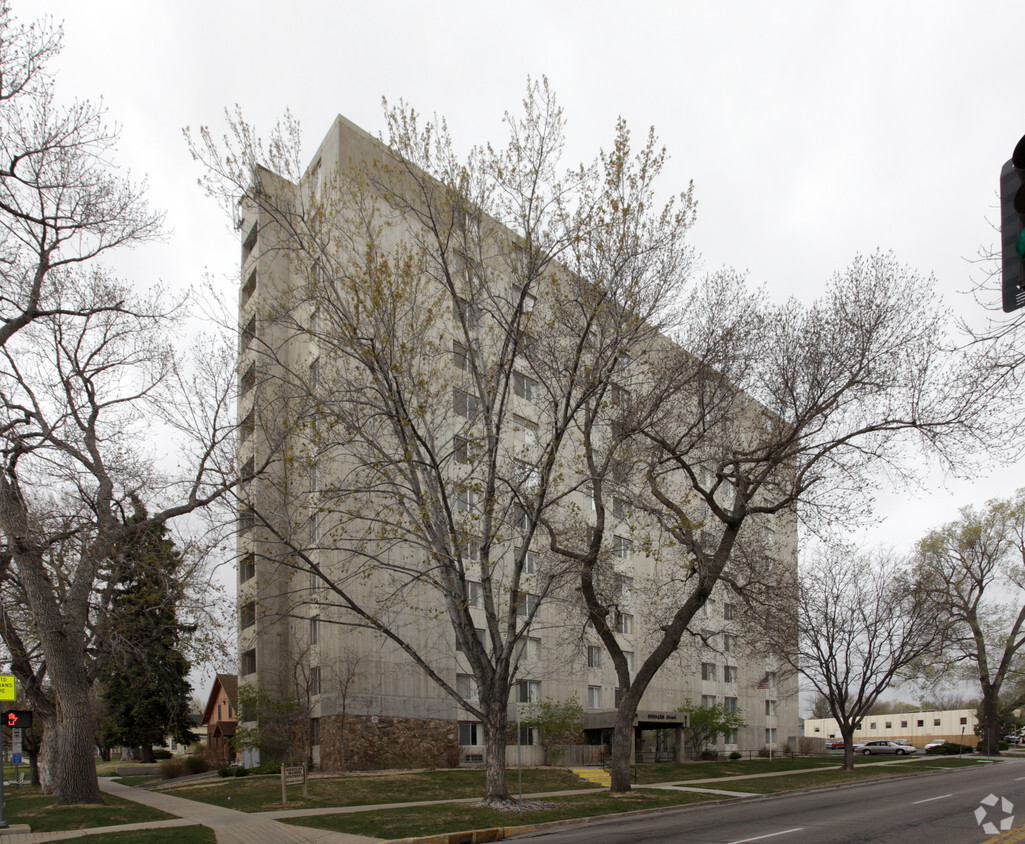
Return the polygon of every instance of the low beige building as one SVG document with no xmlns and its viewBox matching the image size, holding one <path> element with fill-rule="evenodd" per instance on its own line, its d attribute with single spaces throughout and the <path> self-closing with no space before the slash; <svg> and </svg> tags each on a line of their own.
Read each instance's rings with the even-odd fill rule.
<svg viewBox="0 0 1025 844">
<path fill-rule="evenodd" d="M 865 716 L 861 726 L 854 734 L 854 741 L 881 739 L 907 739 L 917 747 L 922 747 L 930 741 L 942 739 L 975 747 L 979 740 L 975 732 L 977 721 L 975 709 L 958 709 L 942 711 L 933 710 L 873 715 Z M 821 719 L 804 719 L 804 733 L 806 737 L 827 739 L 841 738 L 839 726 L 834 718 Z"/>
</svg>

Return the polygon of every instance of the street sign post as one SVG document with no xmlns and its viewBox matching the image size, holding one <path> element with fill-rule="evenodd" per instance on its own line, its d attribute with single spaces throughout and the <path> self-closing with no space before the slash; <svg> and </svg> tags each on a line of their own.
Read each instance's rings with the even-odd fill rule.
<svg viewBox="0 0 1025 844">
<path fill-rule="evenodd" d="M 0 701 L 12 701 L 16 700 L 16 688 L 15 677 L 12 675 L 0 675 Z M 2 735 L 0 735 L 0 829 L 4 829 L 9 828 L 9 824 L 6 819 L 5 814 L 5 806 L 4 783 L 2 763 L 3 758 Z M 19 726 L 15 724 L 11 726 Z"/>
</svg>

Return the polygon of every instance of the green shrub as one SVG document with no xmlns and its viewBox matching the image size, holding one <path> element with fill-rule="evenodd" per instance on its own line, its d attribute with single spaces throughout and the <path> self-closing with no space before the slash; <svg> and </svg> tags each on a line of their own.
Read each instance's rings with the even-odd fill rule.
<svg viewBox="0 0 1025 844">
<path fill-rule="evenodd" d="M 713 749 L 706 749 L 701 752 L 700 757 L 703 760 L 713 760 L 717 759 L 718 755 L 717 751 Z"/>
<path fill-rule="evenodd" d="M 947 741 L 943 744 L 926 750 L 926 754 L 943 755 L 947 755 L 970 754 L 974 752 L 974 748 L 967 745 L 961 745 L 957 743 Z"/>
<path fill-rule="evenodd" d="M 743 754 L 738 751 L 734 751 L 730 753 L 729 758 L 732 760 L 738 760 L 743 758 Z"/>
<path fill-rule="evenodd" d="M 220 777 L 226 778 L 232 775 L 232 769 L 227 766 L 223 766 L 218 768 L 217 772 Z"/>
<path fill-rule="evenodd" d="M 164 760 L 172 758 L 172 755 L 170 751 L 162 749 L 154 749 L 153 754 L 154 760 Z"/>
<path fill-rule="evenodd" d="M 249 775 L 249 770 L 243 767 L 239 767 L 234 769 L 234 775 L 237 777 L 243 777 Z"/>
</svg>

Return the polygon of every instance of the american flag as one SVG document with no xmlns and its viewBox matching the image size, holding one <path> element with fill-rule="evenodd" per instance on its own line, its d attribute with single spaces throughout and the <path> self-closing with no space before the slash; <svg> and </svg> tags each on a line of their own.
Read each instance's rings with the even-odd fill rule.
<svg viewBox="0 0 1025 844">
<path fill-rule="evenodd" d="M 772 675 L 767 673 L 764 678 L 757 684 L 756 688 L 760 690 L 768 690 L 771 686 Z"/>
</svg>

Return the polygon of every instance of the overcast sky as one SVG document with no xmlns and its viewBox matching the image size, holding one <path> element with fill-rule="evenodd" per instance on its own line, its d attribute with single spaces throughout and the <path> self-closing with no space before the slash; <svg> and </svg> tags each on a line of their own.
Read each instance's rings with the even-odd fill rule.
<svg viewBox="0 0 1025 844">
<path fill-rule="evenodd" d="M 1006 2 L 682 2 L 587 2 L 449 3 L 192 0 L 12 0 L 14 14 L 24 22 L 49 14 L 64 24 L 65 49 L 57 64 L 60 97 L 103 98 L 111 118 L 122 126 L 121 163 L 149 181 L 151 202 L 168 211 L 168 244 L 138 250 L 118 268 L 143 283 L 194 284 L 206 270 L 224 279 L 237 272 L 238 238 L 195 184 L 199 173 L 182 140 L 183 126 L 223 128 L 223 108 L 236 104 L 265 133 L 287 107 L 301 120 L 311 154 L 339 112 L 376 136 L 383 128 L 381 98 L 404 99 L 423 113 L 445 115 L 460 147 L 500 138 L 502 111 L 518 109 L 527 77 L 547 75 L 568 117 L 568 163 L 588 159 L 611 140 L 615 119 L 622 114 L 638 135 L 653 124 L 671 154 L 666 187 L 681 190 L 693 178 L 699 205 L 693 241 L 708 271 L 727 264 L 747 271 L 768 297 L 811 297 L 858 253 L 892 249 L 901 261 L 935 277 L 951 307 L 975 320 L 983 311 L 966 292 L 982 271 L 969 263 L 981 247 L 994 246 L 999 169 L 1025 130 L 1020 3 Z M 995 467 L 992 476 L 963 482 L 933 476 L 928 495 L 880 495 L 885 522 L 875 534 L 905 548 L 926 530 L 956 516 L 958 507 L 1015 491 L 1019 467 Z"/>
</svg>

